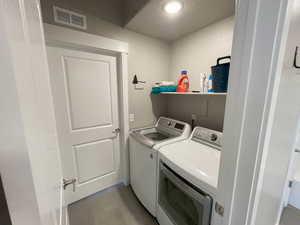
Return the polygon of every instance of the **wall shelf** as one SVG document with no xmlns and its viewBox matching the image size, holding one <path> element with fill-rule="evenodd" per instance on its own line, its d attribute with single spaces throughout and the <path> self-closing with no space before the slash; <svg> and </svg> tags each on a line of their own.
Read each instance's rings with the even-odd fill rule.
<svg viewBox="0 0 300 225">
<path fill-rule="evenodd" d="M 197 92 L 162 92 L 159 94 L 168 95 L 195 95 L 210 96 L 225 96 L 228 94 L 226 93 L 217 93 L 211 92 L 205 93 L 201 92 L 203 93 L 199 92 L 201 93 Z"/>
</svg>

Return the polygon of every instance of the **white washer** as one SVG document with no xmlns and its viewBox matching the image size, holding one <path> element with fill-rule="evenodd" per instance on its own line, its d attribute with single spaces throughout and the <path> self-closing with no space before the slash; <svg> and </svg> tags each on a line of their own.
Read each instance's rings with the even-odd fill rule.
<svg viewBox="0 0 300 225">
<path fill-rule="evenodd" d="M 160 117 L 158 121 L 154 127 L 146 128 L 133 131 L 130 135 L 130 182 L 133 190 L 138 198 L 148 211 L 154 216 L 156 216 L 157 188 L 157 167 L 158 163 L 157 159 L 158 155 L 158 150 L 163 146 L 176 142 L 181 141 L 188 138 L 191 132 L 191 128 L 189 124 L 168 118 L 164 117 Z"/>
<path fill-rule="evenodd" d="M 189 139 L 162 147 L 159 151 L 159 172 L 158 191 L 157 218 L 160 225 L 205 225 L 214 224 L 212 219 L 214 201 L 217 191 L 219 167 L 221 152 L 220 153 L 221 145 L 222 133 L 201 127 L 196 127 Z"/>
</svg>

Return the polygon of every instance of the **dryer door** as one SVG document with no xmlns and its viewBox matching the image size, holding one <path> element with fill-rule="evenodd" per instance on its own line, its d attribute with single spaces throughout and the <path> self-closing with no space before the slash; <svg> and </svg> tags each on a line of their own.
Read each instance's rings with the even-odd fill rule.
<svg viewBox="0 0 300 225">
<path fill-rule="evenodd" d="M 160 163 L 159 186 L 159 195 L 158 199 L 160 207 L 173 223 L 175 225 L 209 225 L 210 223 L 212 207 L 212 198 L 182 178 L 163 163 Z"/>
</svg>

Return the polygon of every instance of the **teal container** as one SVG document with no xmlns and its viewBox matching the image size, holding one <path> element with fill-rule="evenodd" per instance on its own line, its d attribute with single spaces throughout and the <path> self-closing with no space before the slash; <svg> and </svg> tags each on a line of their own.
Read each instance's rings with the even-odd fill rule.
<svg viewBox="0 0 300 225">
<path fill-rule="evenodd" d="M 155 94 L 159 94 L 161 92 L 160 87 L 152 87 L 152 92 L 150 93 Z"/>
<path fill-rule="evenodd" d="M 152 93 L 154 94 L 158 94 L 162 92 L 176 92 L 176 90 L 177 86 L 173 85 L 175 86 L 164 86 L 156 87 L 152 87 Z"/>
</svg>

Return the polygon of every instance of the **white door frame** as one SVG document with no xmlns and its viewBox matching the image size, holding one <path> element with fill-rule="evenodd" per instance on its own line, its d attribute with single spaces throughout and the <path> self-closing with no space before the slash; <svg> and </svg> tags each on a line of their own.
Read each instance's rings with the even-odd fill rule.
<svg viewBox="0 0 300 225">
<path fill-rule="evenodd" d="M 274 110 L 276 103 L 282 68 L 289 25 L 290 9 L 293 0 L 239 0 L 238 10 L 235 18 L 236 22 L 235 26 L 229 84 L 229 92 L 227 98 L 224 125 L 224 137 L 218 186 L 219 190 L 217 198 L 218 203 L 225 208 L 224 217 L 217 216 L 217 224 L 232 225 L 243 225 L 258 224 L 257 211 L 259 207 L 258 198 L 262 192 L 261 185 L 263 181 L 261 174 L 266 164 L 265 159 L 269 153 L 270 134 L 274 120 Z M 273 179 L 280 179 L 284 181 L 287 177 L 273 177 Z M 272 212 L 269 216 L 276 217 L 278 212 Z M 280 203 L 275 208 L 280 211 Z"/>
<path fill-rule="evenodd" d="M 128 160 L 129 156 L 128 149 L 129 125 L 128 88 L 128 49 L 129 51 L 128 43 L 82 32 L 58 26 L 48 24 L 44 24 L 45 37 L 47 45 L 55 47 L 67 47 L 75 50 L 77 49 L 95 53 L 113 55 L 117 57 L 118 94 L 119 110 L 119 120 L 121 132 L 120 133 L 120 151 L 122 174 L 121 180 L 127 185 L 129 184 L 129 165 Z"/>
<path fill-rule="evenodd" d="M 54 111 L 50 86 L 42 23 L 39 0 L 3 0 L 0 4 L 0 55 L 1 59 L 0 66 L 0 100 L 1 104 L 0 117 L 0 170 L 12 225 L 63 225 L 62 212 L 62 181 Z"/>
</svg>

